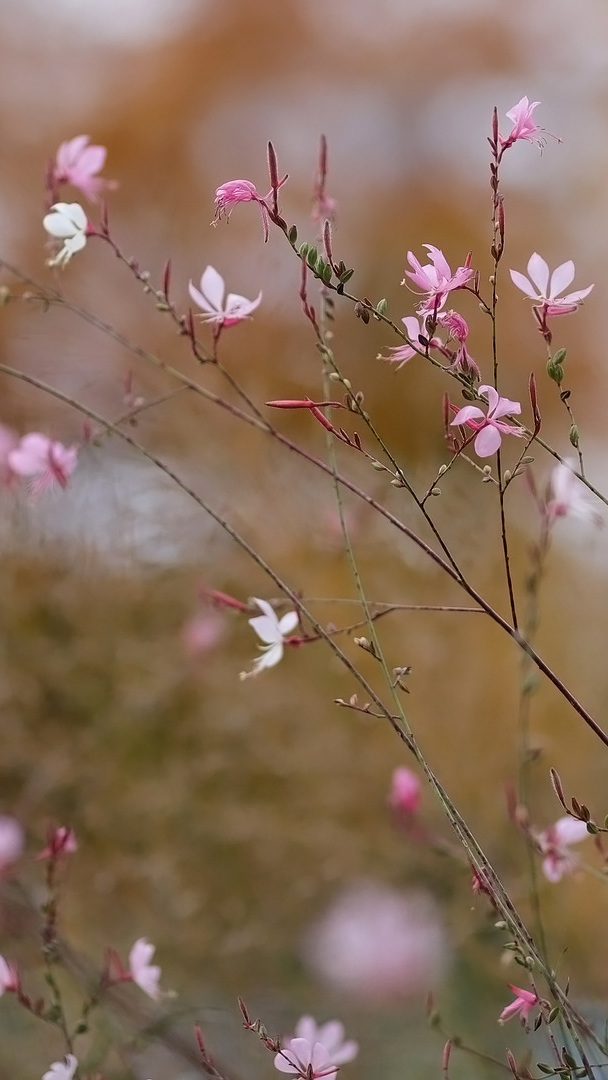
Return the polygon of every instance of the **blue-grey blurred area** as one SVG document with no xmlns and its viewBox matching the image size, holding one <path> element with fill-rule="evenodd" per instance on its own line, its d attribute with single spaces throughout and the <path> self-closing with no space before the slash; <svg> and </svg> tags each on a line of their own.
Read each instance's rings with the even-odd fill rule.
<svg viewBox="0 0 608 1080">
<path fill-rule="evenodd" d="M 140 355 L 144 349 L 236 406 L 240 401 L 218 370 L 197 363 L 176 328 L 103 242 L 93 237 L 62 273 L 46 268 L 44 175 L 60 143 L 84 132 L 109 149 L 104 175 L 120 183 L 107 200 L 112 236 L 158 286 L 170 257 L 174 303 L 186 312 L 189 284 L 211 263 L 234 293 L 264 298 L 253 319 L 222 334 L 221 362 L 254 401 L 323 395 L 315 337 L 300 308 L 300 266 L 277 229 L 265 246 L 257 207 L 245 204 L 212 229 L 215 189 L 226 180 L 245 177 L 267 192 L 266 144 L 271 138 L 289 180 L 281 191 L 283 215 L 311 243 L 319 235 L 310 210 L 320 134 L 329 142 L 328 193 L 339 202 L 333 252 L 356 270 L 351 290 L 387 305 L 394 321 L 412 313 L 416 299 L 401 285 L 408 251 L 436 244 L 455 268 L 471 253 L 487 295 L 490 266 L 489 136 L 494 105 L 507 132 L 506 111 L 524 95 L 542 102 L 534 117 L 550 134 L 543 152 L 523 141 L 505 155 L 502 176 L 508 239 L 499 282 L 500 386 L 530 424 L 527 377 L 536 372 L 545 439 L 567 456 L 570 421 L 545 371 L 546 351 L 526 301 L 507 278 L 538 250 L 552 267 L 570 258 L 576 262 L 576 288 L 597 284 L 580 312 L 555 322 L 554 346 L 567 347 L 566 378 L 592 482 L 605 484 L 604 364 L 597 327 L 605 296 L 606 10 L 601 0 L 279 0 L 0 0 L 0 256 L 34 282 L 1 271 L 0 358 L 112 420 L 125 413 L 125 380 L 145 399 L 167 398 L 125 429 L 236 529 L 308 603 L 323 625 L 345 626 L 362 617 L 342 539 L 331 479 L 195 393 L 184 390 Z M 398 829 L 386 806 L 392 769 L 411 761 L 387 723 L 333 704 L 359 688 L 321 642 L 290 650 L 277 668 L 240 683 L 258 648 L 245 614 L 209 608 L 201 587 L 280 601 L 279 588 L 198 505 L 137 451 L 95 429 L 68 489 L 33 500 L 13 491 L 0 492 L 2 742 L 0 809 L 24 823 L 31 854 L 42 848 L 48 820 L 71 825 L 80 842 L 67 874 L 60 923 L 75 952 L 67 1006 L 75 1016 L 80 988 L 108 945 L 125 955 L 138 936 L 154 941 L 178 1036 L 192 1049 L 195 1019 L 231 1077 L 271 1075 L 269 1052 L 239 1029 L 238 992 L 275 1035 L 288 1033 L 301 1013 L 342 1018 L 363 1051 L 345 1075 L 436 1075 L 447 1032 L 498 1056 L 519 1037 L 495 1023 L 522 971 L 502 961 L 502 941 L 430 790 L 424 790 L 420 830 Z M 505 789 L 518 782 L 520 656 L 482 615 L 404 611 L 377 624 L 390 666 L 412 666 L 404 706 L 421 746 L 532 925 L 527 847 L 507 815 Z M 458 389 L 416 357 L 399 373 L 376 357 L 397 343 L 376 320 L 364 325 L 347 301 L 335 304 L 335 357 L 417 490 L 425 491 L 445 459 L 441 395 Z M 606 723 L 606 533 L 567 520 L 558 524 L 542 586 L 538 648 L 600 723 Z M 541 680 L 532 699 L 530 813 L 540 829 L 562 814 L 548 781 L 550 765 L 601 821 L 607 811 L 604 750 L 551 686 Z M 452 582 L 365 504 L 347 493 L 343 507 L 366 594 L 374 601 L 427 605 L 468 603 Z M 467 575 L 503 614 L 508 612 L 495 491 L 462 463 L 447 476 L 431 510 Z M 540 901 L 552 962 L 570 974 L 578 1001 L 605 994 L 602 881 L 574 875 L 553 886 L 539 877 Z M 148 1050 L 131 1037 L 149 1021 L 135 989 L 103 1014 L 98 1035 L 79 1042 L 91 1073 L 159 1079 L 196 1075 L 159 1026 Z M 27 858 L 21 865 L 27 896 L 6 880 L 0 953 L 21 960 L 32 991 L 44 989 L 33 905 L 44 899 L 40 865 Z M 6 996 L 0 1002 L 0 1080 L 37 1076 L 65 1051 L 55 1032 L 37 1025 Z M 41 391 L 3 375 L 0 422 L 20 433 L 39 429 L 69 445 L 83 439 L 83 415 Z M 509 490 L 513 571 L 522 612 L 539 517 L 524 480 Z M 431 539 L 405 494 L 342 445 L 337 466 L 396 515 Z M 470 351 L 491 382 L 490 325 L 469 294 L 455 294 L 454 304 L 471 324 Z M 393 939 L 405 973 L 393 995 L 370 992 L 365 958 L 390 954 Z M 318 457 L 326 458 L 324 434 L 307 414 L 274 414 L 277 428 Z M 379 691 L 386 692 L 377 664 L 347 637 L 343 649 Z M 330 926 L 341 917 L 353 963 L 343 968 Z M 425 1027 L 425 998 L 432 988 L 443 1021 L 439 1033 Z M 453 1054 L 451 1076 L 485 1072 L 479 1060 Z M 41 302 L 39 285 L 52 287 L 85 313 Z M 537 452 L 534 473 L 542 491 L 551 463 Z M 367 439 L 352 417 L 334 414 Z M 86 313 L 118 332 L 103 332 Z"/>
</svg>

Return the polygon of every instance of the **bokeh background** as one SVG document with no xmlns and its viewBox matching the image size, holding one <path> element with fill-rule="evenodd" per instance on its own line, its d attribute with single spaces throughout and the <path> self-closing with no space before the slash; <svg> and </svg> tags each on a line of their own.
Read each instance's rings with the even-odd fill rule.
<svg viewBox="0 0 608 1080">
<path fill-rule="evenodd" d="M 113 438 L 86 448 L 70 490 L 35 502 L 3 491 L 0 810 L 24 823 L 30 854 L 40 849 L 48 820 L 71 824 L 81 843 L 66 880 L 61 923 L 82 964 L 96 964 L 108 944 L 125 954 L 136 936 L 154 941 L 165 987 L 177 990 L 171 1027 L 190 1046 L 195 1018 L 232 1076 L 268 1076 L 272 1066 L 262 1047 L 239 1031 L 236 993 L 277 1033 L 289 1032 L 300 1013 L 342 1017 L 363 1048 L 349 1075 L 437 1074 L 443 1038 L 424 1026 L 425 996 L 432 985 L 447 1030 L 499 1055 L 506 1040 L 495 1020 L 519 974 L 501 961 L 501 938 L 471 889 L 438 806 L 425 791 L 419 831 L 398 829 L 386 806 L 391 770 L 408 759 L 387 725 L 332 705 L 356 689 L 347 674 L 319 644 L 298 650 L 257 680 L 238 682 L 256 650 L 245 616 L 210 611 L 200 600 L 200 583 L 238 596 L 277 597 L 276 587 L 221 530 L 150 465 Z M 103 244 L 91 242 L 61 276 L 45 268 L 43 172 L 60 142 L 84 132 L 109 148 L 105 175 L 121 184 L 109 200 L 113 234 L 157 281 L 171 256 L 175 302 L 187 309 L 187 283 L 212 263 L 236 293 L 265 296 L 254 320 L 227 333 L 222 360 L 255 400 L 319 394 L 319 357 L 298 301 L 299 267 L 278 233 L 264 247 L 256 208 L 239 206 L 228 224 L 210 228 L 216 186 L 244 176 L 266 191 L 265 146 L 270 137 L 289 176 L 282 211 L 312 241 L 311 194 L 319 135 L 329 140 L 329 193 L 339 201 L 335 254 L 356 269 L 353 291 L 387 303 L 395 320 L 411 312 L 412 298 L 401 286 L 407 250 L 435 243 L 455 266 L 471 251 L 485 283 L 489 269 L 488 136 L 493 105 L 503 114 L 524 94 L 542 102 L 536 118 L 564 141 L 514 147 L 503 166 L 509 244 L 503 265 L 523 269 L 535 249 L 552 265 L 574 258 L 578 288 L 597 282 L 585 308 L 556 326 L 556 345 L 568 346 L 567 377 L 592 479 L 605 480 L 605 377 L 599 329 L 603 299 L 608 15 L 601 0 L 328 0 L 55 0 L 1 0 L 1 256 L 214 390 L 223 385 L 213 372 L 198 367 L 174 329 Z M 483 617 L 406 613 L 385 620 L 381 637 L 392 665 L 412 665 L 407 713 L 433 765 L 528 916 L 526 848 L 506 812 L 505 788 L 516 781 L 519 658 Z M 215 506 L 312 605 L 320 620 L 344 625 L 356 618 L 355 591 L 343 553 L 331 485 L 317 473 L 196 397 L 183 394 L 142 416 L 132 433 Z M 23 300 L 24 285 L 3 271 L 11 297 L 0 313 L 1 358 L 113 418 L 123 412 L 125 378 L 148 400 L 173 386 L 131 351 L 59 306 Z M 544 586 L 539 648 L 602 723 L 606 710 L 605 533 L 561 523 Z M 378 324 L 362 325 L 346 302 L 335 310 L 335 354 L 393 449 L 422 488 L 444 458 L 440 378 L 417 360 L 397 374 L 376 355 L 395 343 Z M 541 684 L 533 701 L 532 817 L 541 828 L 560 815 L 547 778 L 550 764 L 600 818 L 606 811 L 606 755 L 551 687 Z M 586 875 L 539 888 L 555 961 L 564 947 L 577 998 L 601 1011 L 606 995 L 603 882 Z M 403 603 L 462 603 L 462 598 L 413 548 L 348 498 L 345 507 L 368 597 Z M 464 468 L 456 470 L 432 508 L 473 581 L 505 611 L 493 490 Z M 323 977 L 313 960 L 314 928 L 335 904 L 357 905 L 370 926 L 354 936 L 406 952 L 401 993 L 378 1000 L 364 974 L 349 987 Z M 499 290 L 503 393 L 524 402 L 528 373 L 537 371 L 545 437 L 566 453 L 568 421 L 544 372 L 544 348 L 522 297 L 504 280 Z M 193 1075 L 194 1066 L 159 1038 L 146 1048 L 134 1035 L 147 1020 L 136 991 L 104 1016 L 97 1037 L 81 1044 L 92 1069 L 108 1045 L 107 1072 L 160 1079 Z M 0 1079 L 36 1076 L 64 1051 L 56 1036 L 4 999 L 0 1004 Z M 0 420 L 18 431 L 45 430 L 68 444 L 82 437 L 82 416 L 37 391 L 4 377 Z M 7 881 L 0 951 L 24 962 L 32 986 L 42 986 L 34 915 L 13 881 Z M 538 519 L 524 485 L 512 500 L 515 577 L 522 596 Z M 342 451 L 339 463 L 396 513 L 416 521 L 402 494 Z M 467 296 L 459 307 L 472 325 L 471 352 L 488 373 L 488 327 Z M 325 442 L 305 416 L 287 413 L 277 426 L 321 455 Z M 40 866 L 27 856 L 20 867 L 31 899 L 42 898 Z M 376 666 L 349 641 L 344 648 L 373 681 Z M 486 1071 L 474 1060 L 454 1061 L 454 1074 Z M 542 486 L 550 466 L 539 458 L 534 473 Z"/>
</svg>

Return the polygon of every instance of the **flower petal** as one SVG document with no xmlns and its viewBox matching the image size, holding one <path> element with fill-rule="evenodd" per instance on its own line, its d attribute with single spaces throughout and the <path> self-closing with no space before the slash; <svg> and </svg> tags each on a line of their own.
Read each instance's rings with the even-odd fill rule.
<svg viewBox="0 0 608 1080">
<path fill-rule="evenodd" d="M 573 260 L 568 260 L 556 268 L 551 276 L 551 280 L 549 294 L 549 298 L 553 300 L 565 289 L 569 286 L 574 279 L 575 273 L 575 266 Z"/>
<path fill-rule="evenodd" d="M 487 424 L 477 435 L 474 444 L 475 451 L 479 457 L 488 457 L 497 452 L 501 445 L 502 437 L 500 430 L 492 424 Z"/>
<path fill-rule="evenodd" d="M 539 294 L 546 298 L 547 290 L 549 279 L 549 268 L 547 263 L 538 253 L 534 252 L 530 258 L 527 267 L 529 276 L 533 283 L 537 286 Z"/>
</svg>

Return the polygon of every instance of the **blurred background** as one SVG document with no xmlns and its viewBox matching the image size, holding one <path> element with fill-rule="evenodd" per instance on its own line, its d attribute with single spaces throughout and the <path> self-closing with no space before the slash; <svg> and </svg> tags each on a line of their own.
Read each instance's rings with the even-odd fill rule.
<svg viewBox="0 0 608 1080">
<path fill-rule="evenodd" d="M 0 764 L 0 811 L 23 822 L 29 851 L 18 867 L 34 899 L 43 897 L 41 866 L 33 861 L 49 820 L 73 826 L 80 842 L 66 881 L 61 925 L 78 955 L 96 965 L 109 944 L 124 955 L 140 935 L 155 943 L 176 1031 L 190 1047 L 195 1019 L 232 1077 L 268 1076 L 273 1065 L 262 1046 L 238 1029 L 237 992 L 276 1034 L 289 1033 L 300 1013 L 342 1018 L 363 1049 L 348 1075 L 401 1075 L 405 1060 L 423 1076 L 436 1075 L 444 1038 L 424 1026 L 425 997 L 432 988 L 447 1031 L 499 1055 L 506 1041 L 495 1020 L 522 975 L 501 961 L 500 941 L 430 793 L 425 790 L 416 828 L 395 820 L 386 804 L 392 770 L 410 762 L 387 725 L 333 705 L 357 687 L 320 644 L 288 652 L 279 668 L 239 683 L 257 650 L 245 615 L 214 611 L 200 600 L 201 584 L 236 596 L 278 598 L 275 585 L 190 499 L 116 438 L 85 448 L 70 489 L 35 501 L 2 491 L 1 538 L 3 755 Z M 103 244 L 91 241 L 63 273 L 46 269 L 44 174 L 60 143 L 84 132 L 109 150 L 104 176 L 120 182 L 108 201 L 113 236 L 158 282 L 170 256 L 175 305 L 188 309 L 188 283 L 212 263 L 235 293 L 265 297 L 253 320 L 223 335 L 222 362 L 255 400 L 320 394 L 319 357 L 298 300 L 299 266 L 278 232 L 265 247 L 256 207 L 238 206 L 229 222 L 210 228 L 216 186 L 239 176 L 267 191 L 265 148 L 270 137 L 290 178 L 283 191 L 282 212 L 312 242 L 311 197 L 320 133 L 329 141 L 328 193 L 339 202 L 334 254 L 356 269 L 352 291 L 387 303 L 395 321 L 413 312 L 413 298 L 401 287 L 407 251 L 435 243 L 456 267 L 471 250 L 485 290 L 490 267 L 489 135 L 493 105 L 502 117 L 524 95 L 542 102 L 534 118 L 552 134 L 544 152 L 522 142 L 506 155 L 502 174 L 508 228 L 503 277 L 539 250 L 551 266 L 574 258 L 577 288 L 597 284 L 583 311 L 556 324 L 554 344 L 567 347 L 566 376 L 591 478 L 601 488 L 605 475 L 605 367 L 598 356 L 597 314 L 603 304 L 608 13 L 600 0 L 574 6 L 566 0 L 280 0 L 54 0 L 0 0 L 1 256 L 214 391 L 226 390 L 215 372 L 197 365 L 173 327 Z M 412 665 L 407 713 L 423 749 L 529 918 L 526 845 L 507 817 L 505 788 L 517 781 L 519 656 L 480 615 L 403 613 L 380 624 L 390 665 Z M 321 622 L 345 625 L 357 619 L 356 592 L 343 554 L 332 486 L 321 475 L 195 396 L 183 394 L 142 415 L 132 433 L 226 517 L 310 603 Z M 61 307 L 23 298 L 24 285 L 4 269 L 0 281 L 12 295 L 0 312 L 1 358 L 112 418 L 124 412 L 125 382 L 148 401 L 174 387 L 131 350 Z M 539 649 L 602 724 L 606 711 L 605 532 L 561 522 L 544 584 Z M 377 322 L 364 326 L 346 302 L 335 310 L 335 356 L 419 490 L 426 489 L 444 458 L 440 376 L 416 359 L 398 373 L 376 356 L 395 343 Z M 532 818 L 540 829 L 561 815 L 547 778 L 550 765 L 601 820 L 606 811 L 606 760 L 600 746 L 547 684 L 533 698 Z M 601 1009 L 606 993 L 603 882 L 586 875 L 539 887 L 554 963 L 562 953 L 579 1002 Z M 459 604 L 464 599 L 417 551 L 352 499 L 344 503 L 367 595 L 374 600 L 414 604 Z M 473 582 L 506 613 L 493 490 L 464 466 L 455 470 L 431 508 Z M 526 302 L 504 277 L 499 286 L 502 393 L 525 403 L 528 372 L 537 373 L 545 439 L 567 454 L 569 425 Z M 107 1073 L 158 1079 L 193 1076 L 193 1064 L 163 1044 L 132 1038 L 147 1018 L 135 988 L 124 1008 L 106 1013 L 97 1037 L 81 1044 L 92 1072 L 108 1046 Z M 37 1076 L 64 1051 L 55 1032 L 37 1026 L 6 997 L 0 1004 L 0 1080 Z M 82 415 L 29 387 L 3 377 L 0 421 L 20 433 L 39 429 L 68 444 L 82 439 Z M 34 917 L 12 879 L 6 879 L 0 952 L 23 961 L 31 989 L 43 986 Z M 512 495 L 514 570 L 521 603 L 539 521 L 524 484 Z M 339 464 L 395 513 L 418 524 L 406 498 L 340 447 Z M 488 326 L 468 295 L 455 304 L 471 324 L 470 350 L 487 377 L 490 373 Z M 275 422 L 291 437 L 323 456 L 325 440 L 306 415 L 288 413 Z M 381 689 L 374 663 L 347 639 L 345 651 Z M 454 1075 L 486 1072 L 475 1059 L 453 1060 Z M 400 973 L 384 977 L 381 960 L 398 954 Z M 542 488 L 550 465 L 539 458 L 534 473 Z"/>
</svg>

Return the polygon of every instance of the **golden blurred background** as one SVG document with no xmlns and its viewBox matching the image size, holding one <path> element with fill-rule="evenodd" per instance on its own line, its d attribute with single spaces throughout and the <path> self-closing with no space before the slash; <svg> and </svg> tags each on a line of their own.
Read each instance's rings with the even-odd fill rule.
<svg viewBox="0 0 608 1080">
<path fill-rule="evenodd" d="M 343 1018 L 363 1049 L 349 1075 L 400 1075 L 405 1062 L 424 1076 L 436 1075 L 443 1038 L 424 1030 L 425 979 L 383 1005 L 322 982 L 305 959 L 311 926 L 348 888 L 393 887 L 436 912 L 444 957 L 435 991 L 447 1028 L 496 1053 L 506 1044 L 495 1019 L 521 975 L 500 962 L 501 942 L 461 863 L 393 827 L 386 800 L 393 767 L 411 763 L 387 725 L 332 704 L 357 688 L 321 644 L 288 652 L 278 669 L 239 683 L 257 648 L 244 615 L 215 613 L 198 653 L 187 637 L 192 618 L 212 615 L 199 599 L 201 583 L 239 597 L 277 597 L 277 588 L 194 503 L 115 437 L 85 448 L 70 490 L 35 501 L 2 491 L 3 727 L 0 810 L 25 824 L 29 853 L 41 848 L 48 820 L 72 825 L 80 841 L 67 878 L 61 923 L 74 948 L 95 963 L 109 944 L 123 954 L 143 934 L 155 943 L 176 1026 L 191 1043 L 194 1019 L 234 1076 L 270 1074 L 263 1047 L 239 1032 L 236 993 L 277 1033 L 288 1032 L 301 1012 Z M 212 390 L 225 393 L 219 374 L 197 364 L 173 326 L 102 243 L 92 240 L 63 273 L 46 269 L 43 175 L 60 142 L 82 133 L 109 148 L 104 175 L 120 182 L 108 201 L 112 234 L 158 284 L 170 256 L 174 301 L 185 312 L 188 283 L 212 263 L 235 293 L 265 296 L 252 321 L 223 334 L 222 362 L 255 401 L 320 394 L 319 356 L 298 299 L 299 266 L 279 232 L 264 246 L 256 207 L 238 206 L 229 223 L 210 228 L 215 187 L 239 176 L 267 191 L 266 142 L 272 138 L 288 178 L 281 209 L 303 238 L 316 239 L 310 211 L 319 135 L 329 142 L 329 192 L 339 203 L 334 253 L 356 269 L 352 291 L 387 303 L 395 321 L 412 312 L 412 297 L 401 287 L 407 251 L 435 243 L 456 267 L 471 250 L 485 290 L 491 265 L 487 138 L 494 104 L 502 116 L 524 94 L 542 101 L 535 119 L 564 140 L 539 150 L 521 142 L 504 159 L 507 247 L 499 289 L 502 392 L 526 404 L 527 374 L 536 371 L 546 439 L 566 455 L 568 426 L 527 304 L 505 278 L 537 249 L 552 266 L 574 258 L 577 288 L 597 284 L 583 311 L 557 324 L 554 344 L 569 347 L 566 374 L 592 480 L 603 486 L 605 376 L 598 360 L 597 314 L 603 299 L 607 21 L 601 0 L 574 6 L 566 0 L 257 0 L 3 1 L 0 52 L 2 139 L 0 256 Z M 516 783 L 519 656 L 482 616 L 410 612 L 391 616 L 378 625 L 391 665 L 412 665 L 407 715 L 432 765 L 529 917 L 525 846 L 507 817 L 505 788 Z M 182 394 L 141 416 L 131 432 L 226 517 L 310 605 L 322 622 L 354 623 L 356 593 L 341 545 L 331 481 L 194 395 Z M 23 299 L 24 285 L 3 271 L 11 297 L 0 312 L 1 362 L 35 375 L 111 419 L 123 413 L 125 378 L 148 400 L 173 384 L 123 345 L 63 308 Z M 376 356 L 395 342 L 374 320 L 365 327 L 346 302 L 335 307 L 335 357 L 419 490 L 428 486 L 445 455 L 441 415 L 442 378 L 416 359 L 398 374 Z M 567 521 L 560 525 L 543 588 L 539 649 L 605 727 L 605 534 Z M 551 764 L 600 820 L 607 811 L 603 749 L 545 682 L 533 699 L 533 820 L 542 828 L 561 815 L 547 776 Z M 367 596 L 405 604 L 461 604 L 464 598 L 419 553 L 353 498 L 344 499 Z M 586 875 L 539 887 L 555 963 L 564 946 L 578 1001 L 605 1001 L 602 882 Z M 494 492 L 462 465 L 431 508 L 475 586 L 507 612 Z M 0 1080 L 37 1076 L 64 1052 L 55 1032 L 38 1027 L 7 998 L 0 1002 Z M 5 377 L 0 421 L 20 432 L 41 429 L 68 444 L 83 436 L 79 412 Z M 169 1078 L 195 1074 L 159 1040 L 145 1051 L 137 1041 L 111 1060 L 112 1075 Z M 9 894 L 0 952 L 21 957 L 34 987 L 42 974 L 29 919 Z M 514 572 L 522 599 L 538 520 L 524 484 L 512 499 Z M 418 522 L 404 495 L 340 447 L 339 465 L 408 524 Z M 488 327 L 469 296 L 456 297 L 471 326 L 471 353 L 489 376 Z M 286 413 L 275 426 L 322 457 L 325 441 L 307 415 Z M 109 1015 L 89 1047 L 91 1068 L 106 1043 L 125 1043 L 125 1024 Z M 426 791 L 421 814 L 428 831 L 452 843 L 440 810 Z M 374 662 L 348 641 L 346 653 L 380 687 Z M 34 897 L 41 898 L 41 867 L 28 858 L 21 867 Z M 465 1058 L 451 1070 L 482 1075 L 482 1064 Z M 544 485 L 550 462 L 538 458 L 535 476 Z"/>
</svg>

